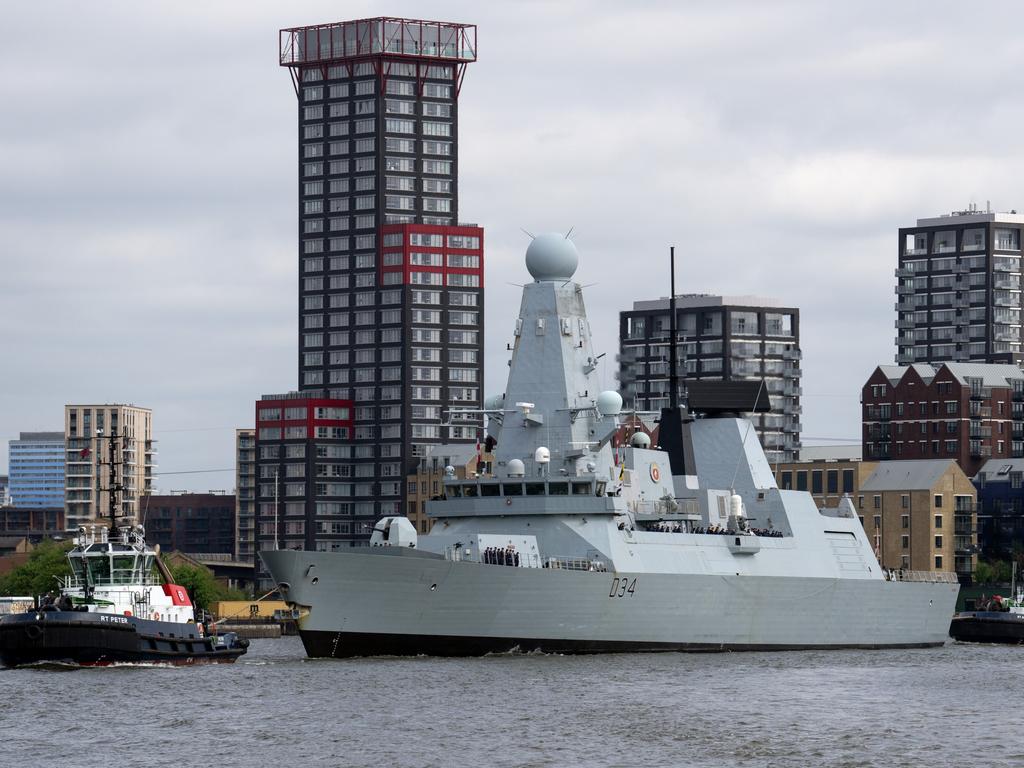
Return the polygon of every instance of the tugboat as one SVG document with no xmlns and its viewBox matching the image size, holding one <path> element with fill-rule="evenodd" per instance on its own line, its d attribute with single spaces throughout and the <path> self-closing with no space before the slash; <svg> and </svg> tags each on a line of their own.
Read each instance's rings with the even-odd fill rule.
<svg viewBox="0 0 1024 768">
<path fill-rule="evenodd" d="M 1010 598 L 997 595 L 981 602 L 977 610 L 957 613 L 952 619 L 949 632 L 953 639 L 964 642 L 998 643 L 1007 644 L 1024 644 L 1024 589 L 1017 590 L 1017 566 L 1014 562 Z"/>
<path fill-rule="evenodd" d="M 0 616 L 0 664 L 7 667 L 50 663 L 83 666 L 102 666 L 118 663 L 166 663 L 182 665 L 204 662 L 232 662 L 245 653 L 249 642 L 233 633 L 217 634 L 213 626 L 209 633 L 197 620 L 186 588 L 175 584 L 169 571 L 159 558 L 159 551 L 146 544 L 143 526 L 129 523 L 117 526 L 115 520 L 117 482 L 111 466 L 110 525 L 80 527 L 74 546 L 67 554 L 72 573 L 60 583 L 59 595 L 49 595 L 30 611 Z M 117 432 L 112 434 L 110 456 L 116 455 Z"/>
</svg>

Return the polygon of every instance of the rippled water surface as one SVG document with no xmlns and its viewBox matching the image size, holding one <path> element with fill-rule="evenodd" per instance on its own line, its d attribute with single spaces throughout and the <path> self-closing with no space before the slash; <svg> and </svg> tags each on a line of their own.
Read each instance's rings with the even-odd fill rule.
<svg viewBox="0 0 1024 768">
<path fill-rule="evenodd" d="M 468 659 L 306 660 L 298 639 L 253 641 L 249 654 L 236 664 L 185 668 L 126 667 L 61 671 L 34 669 L 0 671 L 1 766 L 274 766 L 643 766 L 1024 766 L 1024 648 L 951 644 L 933 650 L 575 656 L 515 655 Z"/>
</svg>

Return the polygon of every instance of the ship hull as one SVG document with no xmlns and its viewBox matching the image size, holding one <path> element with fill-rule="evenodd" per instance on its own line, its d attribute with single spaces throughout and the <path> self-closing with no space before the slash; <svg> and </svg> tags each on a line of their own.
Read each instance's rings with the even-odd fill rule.
<svg viewBox="0 0 1024 768">
<path fill-rule="evenodd" d="M 700 574 L 620 573 L 503 567 L 425 557 L 390 556 L 367 553 L 267 552 L 263 556 L 276 581 L 286 583 L 286 598 L 305 614 L 299 621 L 299 632 L 309 656 L 418 655 L 466 656 L 510 651 L 572 653 L 667 651 L 785 650 L 833 648 L 897 648 L 939 646 L 945 643 L 959 585 L 947 583 L 895 582 L 876 579 Z"/>
<path fill-rule="evenodd" d="M 196 625 L 157 621 L 82 612 L 43 611 L 7 616 L 0 620 L 0 665 L 11 667 L 39 664 L 66 664 L 78 666 L 99 666 L 128 663 L 150 663 L 179 665 L 232 662 L 245 652 L 247 644 L 219 643 L 213 638 L 199 636 Z"/>
<path fill-rule="evenodd" d="M 949 632 L 953 639 L 963 642 L 1014 644 L 1024 644 L 1024 614 L 1015 614 L 1007 612 L 988 612 L 980 611 L 960 613 L 953 617 Z"/>
</svg>

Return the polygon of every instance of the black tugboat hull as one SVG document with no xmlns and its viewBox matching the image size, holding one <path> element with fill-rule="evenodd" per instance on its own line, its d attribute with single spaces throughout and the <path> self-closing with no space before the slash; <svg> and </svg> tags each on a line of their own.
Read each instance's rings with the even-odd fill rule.
<svg viewBox="0 0 1024 768">
<path fill-rule="evenodd" d="M 1024 644 L 1024 615 L 1005 612 L 980 611 L 957 613 L 952 620 L 949 633 L 953 639 L 964 642 L 1015 644 Z"/>
<path fill-rule="evenodd" d="M 196 625 L 147 620 L 94 613 L 50 611 L 13 615 L 0 618 L 0 665 L 7 667 L 44 664 L 68 664 L 78 666 L 103 666 L 122 663 L 154 663 L 180 665 L 232 662 L 247 651 L 248 642 L 228 635 L 226 642 L 199 636 Z"/>
</svg>

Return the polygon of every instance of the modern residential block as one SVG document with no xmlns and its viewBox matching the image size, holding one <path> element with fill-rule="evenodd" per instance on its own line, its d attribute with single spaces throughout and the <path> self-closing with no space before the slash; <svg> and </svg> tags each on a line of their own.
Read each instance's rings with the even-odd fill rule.
<svg viewBox="0 0 1024 768">
<path fill-rule="evenodd" d="M 22 432 L 17 440 L 9 440 L 9 492 L 12 504 L 19 507 L 53 508 L 64 505 L 65 481 L 65 440 L 63 432 Z"/>
<path fill-rule="evenodd" d="M 764 380 L 772 405 L 771 413 L 751 416 L 769 461 L 791 461 L 797 458 L 800 447 L 801 379 L 799 329 L 799 309 L 781 306 L 775 299 L 749 296 L 730 297 L 706 295 L 677 295 L 677 359 L 681 384 L 680 401 L 685 403 L 685 379 L 725 381 L 759 379 Z M 628 406 L 643 411 L 658 411 L 669 404 L 669 373 L 670 299 L 634 302 L 632 310 L 620 312 L 620 342 L 619 376 L 623 396 Z"/>
<path fill-rule="evenodd" d="M 983 557 L 994 560 L 1009 560 L 1024 548 L 1024 458 L 992 459 L 984 464 L 973 480 L 977 491 L 978 547 Z"/>
<path fill-rule="evenodd" d="M 999 363 L 1021 363 L 1021 230 L 1024 225 L 1024 215 L 977 210 L 973 208 L 934 218 L 918 219 L 916 227 L 900 228 L 896 288 L 897 364 L 929 363 L 936 365 L 943 361 Z"/>
<path fill-rule="evenodd" d="M 109 513 L 110 460 L 117 462 L 117 479 L 121 489 L 118 495 L 119 515 L 139 520 L 139 498 L 151 492 L 157 450 L 152 435 L 152 411 L 146 408 L 120 404 L 65 405 L 66 474 L 64 502 L 68 527 L 72 529 L 98 518 L 106 519 Z M 115 432 L 118 436 L 117 450 L 112 457 L 110 441 L 106 438 Z"/>
<path fill-rule="evenodd" d="M 233 495 L 221 493 L 188 493 L 160 494 L 143 497 L 143 504 L 147 543 L 160 546 L 164 552 L 179 551 L 189 553 L 216 553 L 233 554 L 235 550 L 235 523 L 236 501 Z"/>
<path fill-rule="evenodd" d="M 1014 365 L 967 363 L 943 363 L 938 368 L 920 363 L 908 367 L 879 366 L 861 389 L 863 456 L 867 460 L 946 458 L 955 460 L 968 476 L 974 476 L 987 459 L 1024 456 L 1024 372 Z"/>
<path fill-rule="evenodd" d="M 872 540 L 882 568 L 926 571 L 955 571 L 964 583 L 969 583 L 976 564 L 977 540 L 976 489 L 956 462 L 950 459 L 879 462 L 873 474 L 861 485 L 860 492 L 866 499 L 862 513 L 866 532 Z"/>
<path fill-rule="evenodd" d="M 255 510 L 256 474 L 256 434 L 254 429 L 236 429 L 236 497 L 235 559 L 239 561 L 250 561 L 254 558 L 256 517 Z"/>
<path fill-rule="evenodd" d="M 332 551 L 343 547 L 366 546 L 377 514 L 374 498 L 375 472 L 391 479 L 381 483 L 380 492 L 389 498 L 399 497 L 404 480 L 400 461 L 385 462 L 379 469 L 372 463 L 355 461 L 356 457 L 371 454 L 375 446 L 353 443 L 353 402 L 329 398 L 326 392 L 305 391 L 263 396 L 256 404 L 256 566 L 263 571 L 257 555 L 263 549 L 298 549 Z"/>
<path fill-rule="evenodd" d="M 406 486 L 389 473 L 396 464 L 401 482 L 432 444 L 478 440 L 483 418 L 474 415 L 448 427 L 444 411 L 451 406 L 480 408 L 483 371 L 483 230 L 460 222 L 458 188 L 458 97 L 467 65 L 476 59 L 476 27 L 471 25 L 390 18 L 377 18 L 281 30 L 278 62 L 289 69 L 298 98 L 299 390 L 353 403 L 350 462 L 361 472 L 351 502 L 366 520 L 402 512 Z"/>
</svg>

